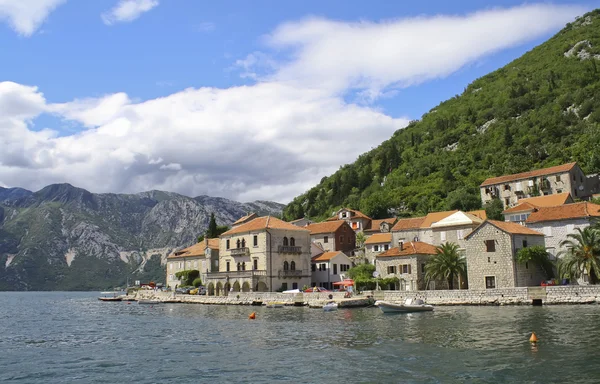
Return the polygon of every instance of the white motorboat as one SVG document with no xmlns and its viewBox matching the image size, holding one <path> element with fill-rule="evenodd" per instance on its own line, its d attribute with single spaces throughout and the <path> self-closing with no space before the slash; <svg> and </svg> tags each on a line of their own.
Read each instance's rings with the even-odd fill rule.
<svg viewBox="0 0 600 384">
<path fill-rule="evenodd" d="M 373 304 L 378 307 L 385 313 L 403 313 L 422 312 L 433 311 L 434 307 L 432 305 L 426 304 L 422 300 L 418 299 L 413 301 L 412 299 L 407 299 L 404 304 L 397 304 L 389 302 L 383 301 L 377 301 Z"/>
<path fill-rule="evenodd" d="M 330 301 L 323 306 L 323 310 L 326 311 L 334 311 L 338 309 L 338 305 L 336 302 Z"/>
</svg>

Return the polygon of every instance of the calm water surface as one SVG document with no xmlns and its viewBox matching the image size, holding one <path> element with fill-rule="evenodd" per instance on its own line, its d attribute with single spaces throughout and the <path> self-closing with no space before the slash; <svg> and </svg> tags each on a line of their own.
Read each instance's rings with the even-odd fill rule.
<svg viewBox="0 0 600 384">
<path fill-rule="evenodd" d="M 472 383 L 600 383 L 600 306 L 508 307 L 437 307 L 433 313 L 385 315 L 376 308 L 350 309 L 326 313 L 321 310 L 305 308 L 261 308 L 242 306 L 211 306 L 178 304 L 148 305 L 98 302 L 94 293 L 0 293 L 0 382 L 39 383 L 97 382 L 102 383 L 144 382 L 148 383 L 243 382 L 342 382 Z M 532 329 L 542 341 L 534 351 L 527 341 Z M 253 321 L 247 318 L 251 311 L 257 311 L 257 319 Z"/>
</svg>

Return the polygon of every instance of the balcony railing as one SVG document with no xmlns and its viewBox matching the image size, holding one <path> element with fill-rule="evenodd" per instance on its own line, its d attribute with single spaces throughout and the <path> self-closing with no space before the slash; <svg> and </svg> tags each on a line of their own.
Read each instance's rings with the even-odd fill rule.
<svg viewBox="0 0 600 384">
<path fill-rule="evenodd" d="M 278 252 L 281 253 L 302 253 L 301 247 L 299 246 L 279 246 L 278 248 Z"/>
<path fill-rule="evenodd" d="M 234 248 L 230 250 L 231 254 L 231 256 L 244 256 L 249 255 L 249 248 L 245 247 L 241 247 L 243 248 Z"/>
<path fill-rule="evenodd" d="M 206 277 L 208 279 L 222 279 L 227 278 L 231 279 L 238 278 L 248 278 L 266 276 L 268 272 L 265 270 L 248 270 L 244 271 L 232 271 L 212 272 L 208 273 Z"/>
<path fill-rule="evenodd" d="M 310 276 L 308 272 L 303 270 L 279 270 L 278 276 L 281 278 L 294 277 L 305 277 Z"/>
</svg>

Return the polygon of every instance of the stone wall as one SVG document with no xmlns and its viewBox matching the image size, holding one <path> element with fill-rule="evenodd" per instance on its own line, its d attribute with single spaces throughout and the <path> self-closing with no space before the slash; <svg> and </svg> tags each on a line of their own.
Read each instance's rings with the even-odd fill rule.
<svg viewBox="0 0 600 384">
<path fill-rule="evenodd" d="M 589 219 L 585 218 L 580 218 L 580 219 L 553 221 L 529 223 L 526 226 L 532 229 L 545 234 L 545 246 L 548 252 L 554 256 L 564 249 L 559 246 L 561 242 L 567 239 L 567 234 L 574 233 L 576 228 L 584 229 L 590 225 Z"/>
</svg>

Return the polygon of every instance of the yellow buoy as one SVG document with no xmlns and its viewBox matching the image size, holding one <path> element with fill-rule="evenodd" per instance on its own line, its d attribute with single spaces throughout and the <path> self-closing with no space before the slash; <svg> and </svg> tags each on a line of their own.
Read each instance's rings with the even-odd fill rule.
<svg viewBox="0 0 600 384">
<path fill-rule="evenodd" d="M 538 342 L 538 339 L 535 333 L 536 332 L 532 332 L 530 339 L 529 338 L 530 343 L 534 344 Z"/>
<path fill-rule="evenodd" d="M 253 312 L 249 315 L 249 319 L 254 319 L 256 318 L 256 314 L 257 313 Z"/>
</svg>

